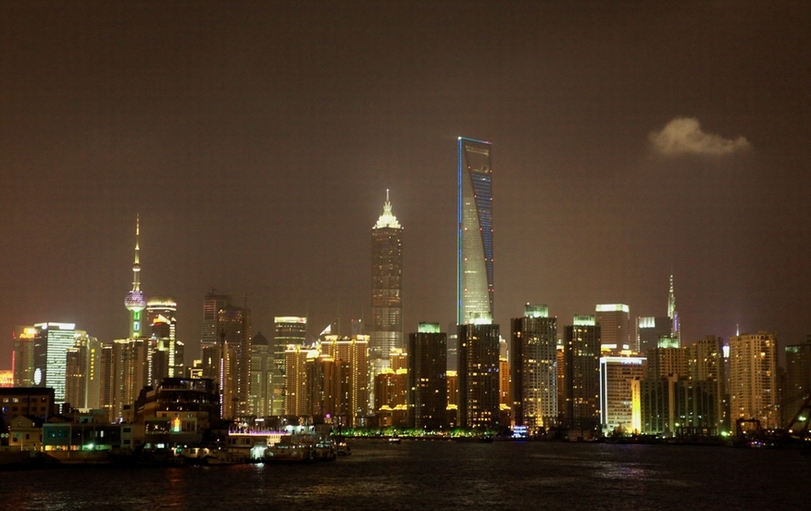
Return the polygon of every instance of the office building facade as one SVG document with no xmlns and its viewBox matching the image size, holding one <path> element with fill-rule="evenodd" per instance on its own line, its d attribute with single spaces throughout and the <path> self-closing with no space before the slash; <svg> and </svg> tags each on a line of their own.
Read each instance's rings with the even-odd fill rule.
<svg viewBox="0 0 811 511">
<path fill-rule="evenodd" d="M 376 371 L 383 368 L 393 349 L 404 349 L 403 326 L 403 262 L 402 241 L 403 229 L 392 211 L 392 207 L 387 189 L 387 194 L 383 212 L 372 229 L 371 242 L 371 292 L 372 296 L 369 350 Z"/>
<path fill-rule="evenodd" d="M 417 332 L 409 334 L 408 349 L 408 369 L 407 373 L 409 394 L 408 405 L 408 422 L 410 426 L 421 430 L 436 431 L 447 426 L 447 383 L 446 379 L 447 361 L 447 335 L 441 332 L 438 323 L 420 323 Z"/>
</svg>

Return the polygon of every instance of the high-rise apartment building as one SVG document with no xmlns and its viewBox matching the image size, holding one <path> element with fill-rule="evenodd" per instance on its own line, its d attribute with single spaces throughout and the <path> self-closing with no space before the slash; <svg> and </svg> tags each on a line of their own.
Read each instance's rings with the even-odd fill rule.
<svg viewBox="0 0 811 511">
<path fill-rule="evenodd" d="M 557 355 L 557 318 L 548 316 L 548 306 L 526 304 L 524 317 L 512 319 L 510 366 L 512 410 L 512 421 L 515 426 L 525 426 L 530 435 L 537 434 L 540 430 L 556 425 L 558 421 Z"/>
<path fill-rule="evenodd" d="M 491 143 L 462 137 L 458 138 L 458 237 L 457 248 L 458 258 L 457 271 L 457 325 L 491 323 L 494 317 L 493 296 L 493 207 L 492 184 Z"/>
<path fill-rule="evenodd" d="M 409 394 L 408 407 L 408 424 L 417 429 L 438 431 L 447 425 L 447 383 L 446 379 L 447 361 L 447 335 L 441 332 L 439 323 L 419 323 L 418 332 L 409 334 L 408 349 L 408 370 L 407 374 Z"/>
<path fill-rule="evenodd" d="M 630 320 L 629 309 L 628 305 L 622 304 L 596 304 L 595 321 L 601 328 L 601 340 L 602 344 L 601 349 L 604 353 L 618 355 L 622 353 L 628 354 L 632 349 L 631 343 Z"/>
<path fill-rule="evenodd" d="M 589 315 L 579 315 L 574 317 L 574 324 L 565 327 L 564 342 L 564 399 L 563 422 L 567 428 L 585 431 L 596 431 L 600 423 L 599 410 L 600 369 L 599 364 L 601 345 L 601 330 L 594 317 Z"/>
<path fill-rule="evenodd" d="M 737 419 L 755 419 L 760 421 L 762 427 L 767 428 L 779 427 L 779 405 L 777 371 L 777 343 L 776 334 L 761 331 L 756 334 L 743 334 L 734 336 L 729 339 L 729 370 L 730 418 L 732 427 Z"/>
<path fill-rule="evenodd" d="M 402 302 L 403 278 L 402 227 L 392 212 L 392 207 L 387 189 L 383 212 L 372 229 L 371 246 L 371 288 L 372 294 L 370 340 L 369 349 L 371 358 L 376 367 L 375 372 L 384 367 L 393 349 L 404 349 L 403 330 L 403 306 Z"/>
</svg>

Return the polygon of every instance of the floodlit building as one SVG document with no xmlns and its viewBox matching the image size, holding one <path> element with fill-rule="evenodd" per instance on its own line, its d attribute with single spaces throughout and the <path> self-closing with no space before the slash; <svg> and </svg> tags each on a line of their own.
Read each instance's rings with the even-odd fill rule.
<svg viewBox="0 0 811 511">
<path fill-rule="evenodd" d="M 34 387 L 34 373 L 35 369 L 34 356 L 35 341 L 37 330 L 34 326 L 17 326 L 14 331 L 13 338 L 12 367 L 14 386 L 21 387 Z"/>
<path fill-rule="evenodd" d="M 458 336 L 457 342 L 458 410 L 457 424 L 461 426 L 487 428 L 497 426 L 500 417 L 499 370 L 500 341 L 499 326 L 493 324 L 494 311 L 493 304 L 493 213 L 491 146 L 488 142 L 462 137 L 458 137 L 458 225 L 457 248 L 457 314 Z"/>
<path fill-rule="evenodd" d="M 154 388 L 159 380 L 168 377 L 181 377 L 185 375 L 184 352 L 184 344 L 176 338 L 176 318 L 177 304 L 173 297 L 167 296 L 155 296 L 147 299 L 146 312 L 146 318 L 149 326 L 150 346 L 150 382 Z"/>
<path fill-rule="evenodd" d="M 492 187 L 491 144 L 487 142 L 459 137 L 458 145 L 458 264 L 457 295 L 458 299 L 457 318 L 457 325 L 488 323 L 493 322 L 493 234 L 492 211 L 493 206 Z"/>
<path fill-rule="evenodd" d="M 392 212 L 388 189 L 382 214 L 372 229 L 371 244 L 371 290 L 372 296 L 369 350 L 376 372 L 383 368 L 388 360 L 393 349 L 404 349 L 403 324 L 403 305 L 402 300 L 403 278 L 402 227 Z"/>
<path fill-rule="evenodd" d="M 641 404 L 639 393 L 634 391 L 634 382 L 644 379 L 646 370 L 644 357 L 626 356 L 609 356 L 600 358 L 600 420 L 602 428 L 604 434 L 609 435 L 614 433 L 629 434 L 642 432 Z"/>
<path fill-rule="evenodd" d="M 529 433 L 534 434 L 543 429 L 558 424 L 557 345 L 557 318 L 548 316 L 548 309 L 545 305 L 535 306 L 526 304 L 524 317 L 512 319 L 512 329 L 510 359 L 510 370 L 512 410 L 512 421 L 515 426 L 526 426 Z"/>
<path fill-rule="evenodd" d="M 629 309 L 628 305 L 622 304 L 596 304 L 595 317 L 596 322 L 601 328 L 601 351 L 605 353 L 618 355 L 622 353 L 629 353 L 636 348 L 631 345 L 630 318 Z"/>
<path fill-rule="evenodd" d="M 777 343 L 776 334 L 762 331 L 755 334 L 743 334 L 734 336 L 729 339 L 729 360 L 730 374 L 729 383 L 730 405 L 730 418 L 732 423 L 738 419 L 757 419 L 764 428 L 778 427 L 780 418 L 778 407 L 779 401 L 777 379 Z"/>
<path fill-rule="evenodd" d="M 75 333 L 75 323 L 61 323 L 49 322 L 34 325 L 35 330 L 34 347 L 33 384 L 37 387 L 46 387 L 54 389 L 56 402 L 62 404 L 65 400 L 65 390 L 67 355 L 68 350 L 74 346 Z"/>
<path fill-rule="evenodd" d="M 671 319 L 666 316 L 637 317 L 636 340 L 636 345 L 634 349 L 641 355 L 646 355 L 649 348 L 654 348 L 659 346 L 659 340 L 664 337 L 669 337 L 671 333 Z"/>
</svg>

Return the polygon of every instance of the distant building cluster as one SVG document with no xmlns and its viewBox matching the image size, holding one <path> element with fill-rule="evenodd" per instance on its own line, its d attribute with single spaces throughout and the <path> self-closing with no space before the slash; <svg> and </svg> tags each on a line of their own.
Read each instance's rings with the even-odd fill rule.
<svg viewBox="0 0 811 511">
<path fill-rule="evenodd" d="M 491 143 L 460 137 L 458 143 L 457 319 L 445 332 L 439 323 L 423 322 L 407 333 L 403 323 L 403 228 L 394 215 L 387 190 L 383 213 L 371 229 L 371 318 L 367 324 L 353 323 L 351 335 L 343 336 L 337 323 L 309 338 L 306 316 L 275 316 L 272 335 L 253 334 L 247 296 L 240 306 L 231 295 L 211 291 L 203 299 L 199 358 L 186 365 L 183 341 L 176 338 L 176 301 L 168 296 L 145 297 L 141 289 L 139 254 L 140 223 L 137 219 L 132 288 L 124 299 L 129 321 L 128 336 L 105 343 L 72 324 L 45 322 L 14 329 L 12 370 L 0 372 L 3 430 L 30 436 L 3 435 L 3 445 L 62 445 L 55 439 L 72 437 L 71 428 L 97 434 L 110 425 L 131 424 L 135 431 L 109 430 L 124 445 L 162 445 L 173 440 L 202 441 L 212 427 L 226 423 L 241 428 L 280 429 L 287 425 L 327 424 L 335 428 L 408 428 L 435 435 L 456 428 L 487 432 L 512 430 L 526 436 L 586 439 L 602 436 L 647 435 L 669 437 L 714 437 L 753 428 L 771 429 L 789 426 L 811 392 L 811 335 L 805 343 L 785 347 L 786 369 L 779 368 L 776 334 L 768 332 L 738 333 L 727 340 L 711 335 L 688 344 L 682 337 L 672 274 L 666 315 L 632 318 L 627 304 L 596 304 L 593 314 L 577 315 L 562 325 L 546 305 L 527 304 L 522 315 L 512 319 L 505 335 L 494 321 L 493 209 Z M 36 441 L 29 435 L 43 426 Z"/>
</svg>

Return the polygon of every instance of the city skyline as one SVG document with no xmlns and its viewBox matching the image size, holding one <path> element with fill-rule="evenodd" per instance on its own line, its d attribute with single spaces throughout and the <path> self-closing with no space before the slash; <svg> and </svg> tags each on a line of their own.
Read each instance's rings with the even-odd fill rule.
<svg viewBox="0 0 811 511">
<path fill-rule="evenodd" d="M 238 297 L 249 294 L 255 333 L 271 334 L 274 316 L 305 315 L 315 334 L 336 319 L 369 318 L 369 225 L 378 217 L 381 193 L 391 188 L 404 231 L 403 330 L 414 333 L 420 321 L 448 324 L 455 318 L 455 216 L 457 136 L 472 136 L 495 145 L 495 323 L 506 325 L 529 303 L 545 303 L 561 325 L 601 303 L 629 304 L 631 317 L 667 315 L 667 275 L 675 275 L 682 343 L 688 344 L 713 334 L 727 339 L 737 332 L 776 331 L 780 348 L 803 342 L 811 329 L 811 271 L 811 216 L 803 193 L 810 188 L 811 64 L 807 4 L 687 3 L 670 6 L 529 6 L 519 2 L 504 5 L 450 3 L 440 6 L 319 5 L 269 8 L 248 3 L 229 9 L 217 3 L 203 7 L 86 5 L 72 9 L 20 4 L 0 6 L 0 27 L 7 43 L 0 54 L 0 185 L 8 193 L 0 208 L 0 297 L 0 368 L 10 368 L 11 333 L 16 326 L 48 322 L 68 322 L 108 343 L 129 331 L 121 299 L 132 286 L 132 221 L 140 213 L 140 285 L 146 297 L 168 295 L 177 300 L 177 337 L 197 354 L 204 296 L 212 289 Z"/>
</svg>

